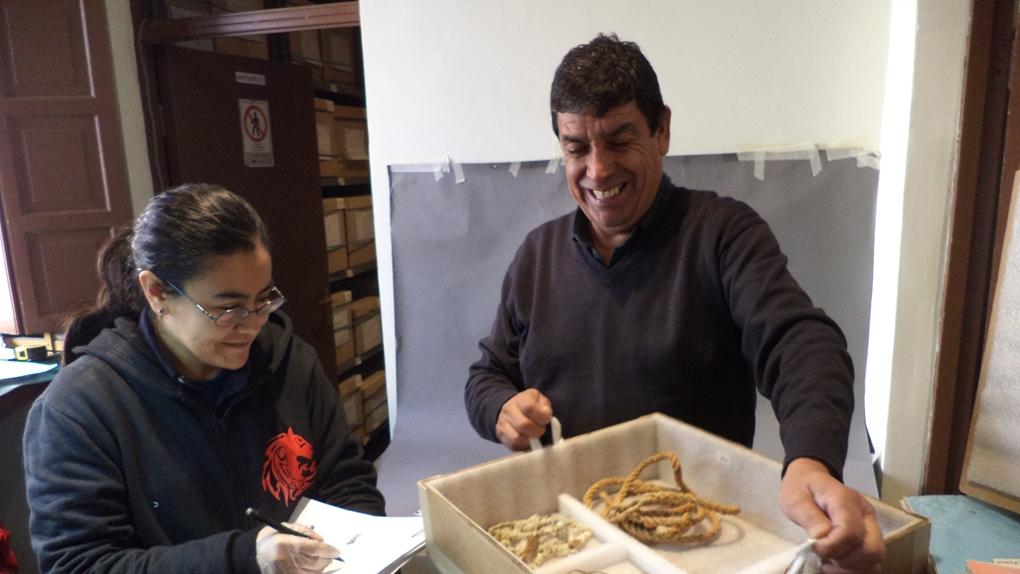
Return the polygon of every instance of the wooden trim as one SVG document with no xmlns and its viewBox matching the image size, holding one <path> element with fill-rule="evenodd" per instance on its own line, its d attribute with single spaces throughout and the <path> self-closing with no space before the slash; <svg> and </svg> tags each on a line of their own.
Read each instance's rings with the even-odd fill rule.
<svg viewBox="0 0 1020 574">
<path fill-rule="evenodd" d="M 221 37 L 269 34 L 332 28 L 356 27 L 360 25 L 359 6 L 357 1 L 338 3 L 270 9 L 181 19 L 149 20 L 142 22 L 139 32 L 142 44 L 160 44 Z"/>
<path fill-rule="evenodd" d="M 1012 45 L 1012 68 L 1009 72 L 1009 114 L 1006 124 L 1005 144 L 1002 154 L 1002 169 L 999 187 L 1001 191 L 1000 202 L 1001 207 L 997 214 L 993 256 L 992 279 L 988 289 L 989 294 L 994 292 L 997 276 L 998 264 L 1000 259 L 1013 187 L 1014 174 L 1020 166 L 1020 121 L 1017 117 L 1020 112 L 1020 42 L 1014 41 Z M 1015 10 L 1008 15 L 1003 15 L 1004 20 L 1011 22 L 1015 32 L 1018 15 Z"/>
<path fill-rule="evenodd" d="M 996 265 L 1001 238 L 996 239 L 996 227 L 1001 193 L 1008 195 L 1008 188 L 1000 187 L 1006 175 L 1003 169 L 1004 150 L 1008 148 L 1007 117 L 1009 111 L 1016 110 L 1008 92 L 1014 81 L 1011 63 L 1017 61 L 1013 22 L 1017 0 L 975 0 L 965 86 L 960 146 L 952 218 L 935 386 L 933 392 L 931 433 L 921 492 L 935 494 L 958 491 L 973 407 L 979 379 Z"/>
</svg>

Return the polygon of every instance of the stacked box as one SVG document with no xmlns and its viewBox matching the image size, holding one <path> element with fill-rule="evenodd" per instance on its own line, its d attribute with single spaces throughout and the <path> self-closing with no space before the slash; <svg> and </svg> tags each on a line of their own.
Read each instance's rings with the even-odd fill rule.
<svg viewBox="0 0 1020 574">
<path fill-rule="evenodd" d="M 329 198 L 323 200 L 323 207 L 326 217 L 327 243 L 333 249 L 328 252 L 329 262 L 328 268 L 331 274 L 342 270 L 372 263 L 376 260 L 372 206 L 372 199 L 370 195 Z M 329 218 L 342 218 L 342 222 L 335 219 Z M 334 244 L 331 238 L 337 240 Z"/>
<path fill-rule="evenodd" d="M 345 106 L 335 106 L 334 111 L 334 117 L 335 123 L 333 132 L 334 138 L 333 149 L 338 161 L 338 169 L 343 177 L 355 177 L 368 176 L 369 171 L 368 154 L 368 134 L 365 108 Z"/>
<path fill-rule="evenodd" d="M 344 210 L 345 220 L 345 225 L 348 234 L 347 236 L 350 243 L 358 243 L 370 241 L 374 240 L 374 226 L 373 213 L 371 205 L 371 196 L 360 196 L 357 198 L 346 198 L 350 200 L 361 200 L 359 201 L 348 201 L 348 207 Z"/>
<path fill-rule="evenodd" d="M 289 36 L 291 55 L 296 58 L 310 64 L 321 65 L 322 59 L 319 34 L 319 30 L 306 30 L 308 31 L 291 32 Z"/>
<path fill-rule="evenodd" d="M 322 30 L 320 34 L 320 48 L 324 80 L 328 82 L 337 82 L 350 85 L 355 85 L 361 83 L 357 72 L 358 68 L 356 60 L 356 37 L 354 28 L 339 28 L 337 29 Z"/>
<path fill-rule="evenodd" d="M 345 417 L 349 427 L 353 428 L 363 426 L 364 419 L 363 398 L 361 389 L 362 385 L 362 379 L 361 375 L 354 375 L 342 381 L 338 386 L 338 389 L 345 413 Z"/>
<path fill-rule="evenodd" d="M 339 291 L 331 295 L 332 311 L 332 320 L 334 332 L 334 344 L 336 351 L 336 365 L 340 366 L 351 361 L 356 356 L 356 344 L 352 324 L 352 315 L 348 305 L 353 297 L 351 291 Z"/>
<path fill-rule="evenodd" d="M 260 36 L 231 37 L 215 38 L 213 41 L 216 53 L 225 54 L 256 59 L 264 61 L 268 61 L 268 44 L 264 35 Z"/>
<path fill-rule="evenodd" d="M 484 572 L 492 574 L 563 573 L 578 569 L 585 571 L 708 574 L 783 574 L 807 537 L 803 529 L 789 521 L 779 508 L 782 465 L 740 445 L 658 413 L 562 441 L 542 450 L 511 455 L 459 471 L 418 481 L 418 489 L 431 559 L 464 572 Z M 683 483 L 702 498 L 741 507 L 739 515 L 722 517 L 719 538 L 705 546 L 644 545 L 580 503 L 590 486 L 603 478 L 627 476 L 640 462 L 659 451 L 672 451 L 680 458 Z M 489 535 L 486 528 L 501 522 L 558 511 L 590 527 L 594 537 L 575 555 L 562 559 L 553 559 L 534 571 Z M 923 574 L 927 571 L 930 521 L 876 500 L 871 501 L 887 548 L 881 571 L 899 574 Z M 662 461 L 642 474 L 642 478 L 676 486 L 672 466 Z"/>
<path fill-rule="evenodd" d="M 320 177 L 336 177 L 338 173 L 338 167 L 334 144 L 335 139 L 334 135 L 335 125 L 333 118 L 335 106 L 331 100 L 320 98 L 314 98 L 314 102 L 316 122 L 316 132 Z"/>
<path fill-rule="evenodd" d="M 350 267 L 347 248 L 343 247 L 332 249 L 327 252 L 327 265 L 328 273 L 331 274 L 346 270 Z"/>
<path fill-rule="evenodd" d="M 385 378 L 385 370 L 379 370 L 364 378 L 361 385 L 361 393 L 363 402 L 364 424 L 366 434 L 371 435 L 378 431 L 388 420 L 388 411 Z"/>
<path fill-rule="evenodd" d="M 371 263 L 376 260 L 375 242 L 369 242 L 367 243 L 355 244 L 353 243 L 348 245 L 348 262 L 351 267 L 355 267 Z"/>
<path fill-rule="evenodd" d="M 170 19 L 179 19 L 201 17 L 211 15 L 210 7 L 207 1 L 203 0 L 166 0 L 165 7 L 166 5 L 167 14 Z M 212 52 L 216 50 L 212 39 L 206 39 L 204 40 L 194 40 L 179 42 L 175 42 L 174 45 L 190 49 Z"/>
<path fill-rule="evenodd" d="M 334 123 L 333 116 L 335 109 L 335 105 L 332 100 L 321 98 L 314 98 L 314 106 L 316 114 L 316 130 L 318 153 L 320 159 L 330 159 L 335 160 L 334 141 Z"/>
<path fill-rule="evenodd" d="M 347 306 L 351 313 L 356 354 L 360 355 L 376 348 L 382 343 L 381 318 L 379 311 L 379 298 L 374 296 L 357 299 Z"/>
<path fill-rule="evenodd" d="M 289 33 L 290 53 L 294 59 L 300 60 L 304 63 L 321 67 L 323 59 L 322 55 L 320 34 L 319 30 L 307 30 Z M 313 6 L 316 4 L 309 0 L 288 0 L 287 6 Z"/>
<path fill-rule="evenodd" d="M 320 32 L 315 29 L 289 33 L 288 37 L 292 64 L 310 68 L 314 82 L 324 82 L 323 73 Z M 310 0 L 288 0 L 285 5 L 289 7 L 300 6 L 312 6 L 316 5 Z"/>
<path fill-rule="evenodd" d="M 326 243 L 327 249 L 331 249 L 339 247 L 346 247 L 346 224 L 343 212 L 337 211 L 324 214 L 324 221 L 326 236 Z"/>
</svg>

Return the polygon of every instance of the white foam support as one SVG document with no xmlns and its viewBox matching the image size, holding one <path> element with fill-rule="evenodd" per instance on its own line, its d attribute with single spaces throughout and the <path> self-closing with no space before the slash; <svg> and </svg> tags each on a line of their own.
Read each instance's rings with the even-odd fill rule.
<svg viewBox="0 0 1020 574">
<path fill-rule="evenodd" d="M 561 425 L 560 421 L 556 417 L 552 417 L 550 422 L 552 437 L 552 444 L 554 445 L 563 441 Z M 532 451 L 536 451 L 543 449 L 539 438 L 530 438 L 529 441 L 530 447 Z"/>
<path fill-rule="evenodd" d="M 765 560 L 737 572 L 737 574 L 816 574 L 818 571 L 808 559 L 814 541 L 810 540 L 797 547 L 787 549 Z"/>
<path fill-rule="evenodd" d="M 648 574 L 690 574 L 689 572 L 671 563 L 661 555 L 631 536 L 611 524 L 600 516 L 583 505 L 580 501 L 566 494 L 560 494 L 558 498 L 559 509 L 561 513 L 583 524 L 592 530 L 593 534 L 597 539 L 606 543 L 619 542 L 626 547 L 629 560 L 639 567 L 642 571 Z"/>
<path fill-rule="evenodd" d="M 621 541 L 597 545 L 592 548 L 585 549 L 578 553 L 544 566 L 536 570 L 536 574 L 569 574 L 578 570 L 588 572 L 602 570 L 609 566 L 628 560 L 629 554 L 627 545 Z"/>
</svg>

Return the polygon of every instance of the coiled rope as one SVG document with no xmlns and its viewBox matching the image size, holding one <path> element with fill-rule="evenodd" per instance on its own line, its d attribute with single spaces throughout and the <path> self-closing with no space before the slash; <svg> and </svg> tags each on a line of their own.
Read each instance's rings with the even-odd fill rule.
<svg viewBox="0 0 1020 574">
<path fill-rule="evenodd" d="M 639 464 L 625 477 L 612 477 L 599 480 L 590 487 L 582 499 L 586 506 L 593 509 L 598 500 L 604 503 L 601 515 L 616 526 L 645 543 L 704 544 L 715 540 L 721 532 L 720 514 L 734 515 L 740 512 L 740 507 L 711 501 L 702 498 L 686 487 L 682 479 L 681 464 L 676 454 L 670 451 L 661 451 L 647 458 Z M 644 469 L 662 460 L 669 460 L 673 467 L 677 488 L 644 481 L 638 478 Z M 710 525 L 690 532 L 707 520 Z"/>
</svg>

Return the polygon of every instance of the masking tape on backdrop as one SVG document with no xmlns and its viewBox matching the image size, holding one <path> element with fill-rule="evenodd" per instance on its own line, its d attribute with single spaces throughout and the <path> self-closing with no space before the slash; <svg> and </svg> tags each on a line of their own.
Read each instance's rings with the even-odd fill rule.
<svg viewBox="0 0 1020 574">
<path fill-rule="evenodd" d="M 801 149 L 789 150 L 758 150 L 738 151 L 737 155 L 739 161 L 754 161 L 754 175 L 759 181 L 764 181 L 764 165 L 766 160 L 808 160 L 814 177 L 822 171 L 822 165 L 819 150 L 812 146 Z"/>
<path fill-rule="evenodd" d="M 436 161 L 431 163 L 393 165 L 388 166 L 390 173 L 433 173 L 435 181 L 441 180 L 444 175 L 453 171 L 457 182 L 462 184 L 464 180 L 464 175 L 462 166 L 458 163 L 452 161 L 449 157 L 445 156 Z"/>
<path fill-rule="evenodd" d="M 450 158 L 446 157 L 434 166 L 433 173 L 435 181 L 439 181 L 443 176 L 443 174 L 450 172 L 450 166 L 449 159 Z"/>
<path fill-rule="evenodd" d="M 808 160 L 814 177 L 822 171 L 822 163 L 819 149 L 815 146 L 806 146 L 798 149 L 764 149 L 737 151 L 738 160 L 754 162 L 754 176 L 760 180 L 764 181 L 764 165 L 766 161 L 785 160 Z M 825 150 L 827 161 L 833 161 L 850 158 L 856 159 L 858 168 L 866 167 L 879 170 L 880 159 L 878 154 L 861 148 L 847 148 L 845 149 L 831 149 Z"/>
<path fill-rule="evenodd" d="M 827 161 L 834 161 L 844 159 L 852 158 L 856 159 L 858 168 L 866 167 L 877 170 L 880 168 L 880 157 L 878 153 L 869 151 L 861 148 L 847 148 L 843 149 L 832 149 L 826 150 Z"/>
<path fill-rule="evenodd" d="M 544 173 L 551 174 L 556 173 L 561 163 L 561 158 L 556 158 L 549 160 Z"/>
<path fill-rule="evenodd" d="M 521 166 L 521 162 L 512 162 L 509 166 L 508 170 L 511 175 L 516 179 L 519 174 Z"/>
</svg>

